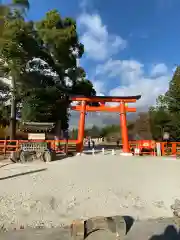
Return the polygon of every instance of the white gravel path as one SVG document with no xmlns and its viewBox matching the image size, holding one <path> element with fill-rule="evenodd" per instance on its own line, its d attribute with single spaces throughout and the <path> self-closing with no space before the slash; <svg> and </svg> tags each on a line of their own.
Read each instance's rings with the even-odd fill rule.
<svg viewBox="0 0 180 240">
<path fill-rule="evenodd" d="M 99 215 L 117 215 L 119 214 L 131 216 L 137 219 L 142 219 L 162 217 L 171 217 L 172 213 L 170 206 L 176 198 L 180 198 L 180 160 L 166 160 L 162 158 L 146 157 L 125 157 L 106 155 L 88 156 L 78 156 L 51 163 L 40 163 L 23 165 L 19 164 L 8 165 L 0 168 L 0 227 L 8 229 L 17 228 L 21 226 L 28 227 L 37 227 L 41 226 L 50 227 L 55 227 L 64 224 L 69 224 L 73 219 L 82 218 L 86 218 Z M 27 172 L 42 170 L 38 172 L 26 174 Z M 25 175 L 18 176 L 21 172 Z"/>
</svg>

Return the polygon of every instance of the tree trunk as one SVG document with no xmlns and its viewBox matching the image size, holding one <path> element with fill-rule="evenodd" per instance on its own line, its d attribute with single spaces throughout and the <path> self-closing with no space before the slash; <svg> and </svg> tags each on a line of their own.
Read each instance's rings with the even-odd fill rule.
<svg viewBox="0 0 180 240">
<path fill-rule="evenodd" d="M 11 112 L 10 127 L 10 140 L 15 140 L 16 138 L 16 95 L 15 88 L 16 90 L 15 85 L 15 80 L 13 77 L 11 82 L 12 86 L 12 90 L 11 103 Z"/>
<path fill-rule="evenodd" d="M 60 140 L 61 136 L 61 120 L 58 120 L 56 123 L 55 130 L 55 134 Z"/>
</svg>

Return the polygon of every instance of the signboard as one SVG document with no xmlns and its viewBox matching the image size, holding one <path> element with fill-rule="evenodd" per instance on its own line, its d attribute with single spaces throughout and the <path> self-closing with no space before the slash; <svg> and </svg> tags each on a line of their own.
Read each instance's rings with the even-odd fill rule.
<svg viewBox="0 0 180 240">
<path fill-rule="evenodd" d="M 150 143 L 149 145 L 149 142 L 145 142 L 141 145 L 143 145 L 143 147 L 149 147 Z"/>
<path fill-rule="evenodd" d="M 45 140 L 45 133 L 29 133 L 28 136 L 28 140 Z"/>
</svg>

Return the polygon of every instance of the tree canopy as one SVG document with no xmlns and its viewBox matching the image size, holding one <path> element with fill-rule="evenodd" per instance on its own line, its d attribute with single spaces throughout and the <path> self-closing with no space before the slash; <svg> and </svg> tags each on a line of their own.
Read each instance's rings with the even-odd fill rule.
<svg viewBox="0 0 180 240">
<path fill-rule="evenodd" d="M 62 129 L 67 129 L 69 115 L 68 110 L 69 104 L 68 95 L 71 94 L 95 95 L 96 93 L 91 82 L 86 79 L 86 74 L 83 68 L 77 66 L 77 59 L 81 58 L 84 52 L 84 47 L 79 41 L 76 24 L 75 20 L 68 17 L 62 18 L 60 14 L 57 10 L 52 10 L 46 13 L 43 19 L 37 22 L 31 21 L 26 21 L 25 16 L 25 10 L 30 8 L 28 0 L 13 0 L 11 4 L 0 7 L 0 18 L 3 22 L 3 26 L 0 37 L 0 70 L 1 76 L 10 79 L 14 84 L 7 91 L 11 97 L 13 95 L 16 101 L 16 108 L 20 113 L 23 121 L 42 121 L 46 122 L 50 121 L 56 123 L 60 121 Z M 4 88 L 3 83 L 0 87 Z"/>
<path fill-rule="evenodd" d="M 170 136 L 170 139 L 174 141 L 180 141 L 180 88 L 180 67 L 178 66 L 169 84 L 169 88 L 167 92 L 163 95 L 161 95 L 158 97 L 156 106 L 152 107 L 149 109 L 151 125 L 152 134 L 154 139 L 162 140 L 164 132 L 169 132 Z"/>
</svg>

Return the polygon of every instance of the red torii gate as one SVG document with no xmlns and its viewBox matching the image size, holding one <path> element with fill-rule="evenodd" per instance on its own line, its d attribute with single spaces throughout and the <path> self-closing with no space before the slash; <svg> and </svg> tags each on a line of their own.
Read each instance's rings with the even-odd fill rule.
<svg viewBox="0 0 180 240">
<path fill-rule="evenodd" d="M 140 99 L 142 95 L 138 95 L 136 96 L 93 96 L 89 97 L 81 96 L 72 96 L 70 97 L 70 101 L 74 101 L 81 102 L 81 105 L 71 106 L 71 109 L 80 112 L 79 127 L 78 133 L 77 148 L 77 152 L 82 152 L 83 150 L 84 131 L 85 127 L 85 118 L 86 112 L 106 111 L 107 112 L 119 112 L 120 114 L 120 120 L 122 137 L 123 149 L 123 153 L 127 156 L 130 152 L 128 137 L 127 121 L 126 116 L 126 112 L 136 112 L 136 108 L 130 108 L 125 104 L 129 103 L 133 103 Z M 108 102 L 112 102 L 119 103 L 119 105 L 114 107 L 112 106 L 108 106 L 104 105 Z M 89 106 L 88 103 L 92 102 L 97 102 L 101 105 L 97 106 Z"/>
</svg>

